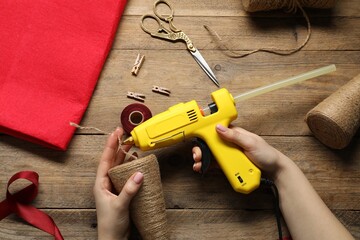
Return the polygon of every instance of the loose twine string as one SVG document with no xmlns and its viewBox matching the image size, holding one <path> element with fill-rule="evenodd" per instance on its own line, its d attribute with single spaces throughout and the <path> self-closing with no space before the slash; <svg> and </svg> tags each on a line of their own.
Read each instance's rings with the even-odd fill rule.
<svg viewBox="0 0 360 240">
<path fill-rule="evenodd" d="M 111 133 L 106 132 L 96 127 L 89 126 L 85 127 L 86 126 L 81 126 L 73 122 L 70 122 L 69 125 L 82 130 L 94 130 L 104 135 L 111 135 Z M 131 159 L 136 160 L 137 158 L 137 156 L 133 154 L 131 154 L 125 150 L 122 146 L 123 141 L 122 141 L 120 137 L 118 135 L 118 148 L 116 152 L 117 155 L 120 152 L 118 151 L 122 151 L 128 159 Z"/>
<path fill-rule="evenodd" d="M 286 12 L 295 13 L 299 9 L 302 13 L 307 23 L 307 35 L 305 39 L 301 45 L 296 48 L 286 49 L 276 48 L 260 48 L 244 53 L 240 54 L 230 49 L 223 41 L 219 34 L 208 26 L 204 24 L 204 28 L 214 37 L 219 48 L 225 50 L 225 55 L 234 58 L 242 58 L 255 53 L 260 52 L 266 52 L 275 54 L 280 55 L 289 55 L 299 51 L 309 42 L 312 30 L 309 18 L 307 14 L 304 10 L 302 6 L 306 6 L 322 8 L 327 8 L 335 4 L 336 0 L 325 0 L 321 1 L 313 0 L 274 0 L 270 1 L 258 0 L 248 0 L 252 3 L 249 10 L 253 11 L 264 10 L 281 9 L 285 8 Z"/>
</svg>

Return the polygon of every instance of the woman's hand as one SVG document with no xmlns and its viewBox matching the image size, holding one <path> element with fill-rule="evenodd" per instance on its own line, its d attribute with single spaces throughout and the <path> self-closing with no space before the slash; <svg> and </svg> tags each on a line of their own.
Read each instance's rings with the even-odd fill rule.
<svg viewBox="0 0 360 240">
<path fill-rule="evenodd" d="M 138 191 L 143 181 L 143 174 L 139 172 L 133 174 L 126 183 L 119 195 L 112 193 L 112 185 L 108 174 L 108 170 L 115 166 L 124 163 L 125 154 L 121 151 L 118 152 L 118 139 L 121 139 L 123 133 L 123 129 L 119 128 L 109 136 L 98 167 L 95 183 L 93 190 L 96 206 L 98 225 L 98 240 L 104 239 L 108 240 L 117 239 L 128 239 L 130 231 L 129 204 Z M 127 152 L 131 146 L 124 146 L 124 147 Z"/>
<path fill-rule="evenodd" d="M 216 130 L 219 135 L 223 140 L 231 142 L 237 145 L 242 152 L 258 167 L 270 175 L 274 175 L 277 171 L 280 157 L 283 154 L 268 144 L 264 139 L 259 136 L 244 129 L 237 127 L 232 127 L 228 128 L 221 125 L 217 125 Z M 192 151 L 193 151 L 193 157 L 195 162 L 193 166 L 194 171 L 200 172 L 201 168 L 201 161 L 202 155 L 201 151 L 199 147 L 194 147 Z"/>
</svg>

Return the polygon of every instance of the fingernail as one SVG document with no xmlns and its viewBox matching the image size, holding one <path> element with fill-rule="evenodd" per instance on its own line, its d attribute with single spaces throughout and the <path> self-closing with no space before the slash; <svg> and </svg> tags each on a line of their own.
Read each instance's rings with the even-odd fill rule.
<svg viewBox="0 0 360 240">
<path fill-rule="evenodd" d="M 142 182 L 144 177 L 142 173 L 141 172 L 137 172 L 134 177 L 133 179 L 136 184 L 140 184 Z"/>
<path fill-rule="evenodd" d="M 216 127 L 217 130 L 221 132 L 226 132 L 227 130 L 227 128 L 219 124 L 217 124 Z"/>
<path fill-rule="evenodd" d="M 197 172 L 199 172 L 199 168 L 200 170 L 199 165 L 201 163 L 197 162 L 193 164 L 193 170 Z"/>
<path fill-rule="evenodd" d="M 193 154 L 193 160 L 197 159 L 196 158 L 196 154 L 194 152 Z"/>
</svg>

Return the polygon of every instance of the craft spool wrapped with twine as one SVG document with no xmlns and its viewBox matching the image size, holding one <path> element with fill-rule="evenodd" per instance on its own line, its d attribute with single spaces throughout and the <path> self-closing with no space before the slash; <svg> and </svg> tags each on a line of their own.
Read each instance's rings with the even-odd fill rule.
<svg viewBox="0 0 360 240">
<path fill-rule="evenodd" d="M 310 129 L 318 140 L 327 146 L 336 149 L 340 149 L 344 148 L 348 145 L 360 126 L 360 74 L 339 89 L 307 113 L 306 117 L 306 121 Z"/>
<path fill-rule="evenodd" d="M 325 9 L 334 7 L 337 1 L 338 0 L 242 0 L 243 8 L 244 6 L 245 11 L 251 12 L 264 11 L 274 10 L 278 9 L 287 8 L 290 10 L 295 10 L 298 6 L 312 8 L 321 8 Z"/>
<path fill-rule="evenodd" d="M 116 190 L 120 192 L 128 179 L 134 173 L 138 171 L 143 173 L 144 177 L 143 183 L 138 193 L 132 200 L 130 206 L 130 215 L 143 240 L 155 240 L 153 239 L 162 240 L 169 239 L 165 207 L 165 202 L 162 187 L 158 163 L 155 155 L 150 155 L 146 157 L 128 162 L 110 169 L 108 173 L 113 184 Z"/>
</svg>

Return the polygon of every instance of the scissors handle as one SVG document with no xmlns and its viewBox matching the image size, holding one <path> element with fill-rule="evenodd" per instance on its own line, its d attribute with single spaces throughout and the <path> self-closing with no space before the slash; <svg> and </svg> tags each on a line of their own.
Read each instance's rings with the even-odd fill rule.
<svg viewBox="0 0 360 240">
<path fill-rule="evenodd" d="M 145 27 L 144 22 L 145 19 L 150 18 L 155 20 L 158 24 L 158 28 L 156 32 L 159 33 L 163 31 L 168 34 L 172 33 L 171 32 L 171 31 L 165 28 L 158 17 L 154 15 L 150 14 L 144 14 L 141 19 L 141 23 L 140 25 L 143 31 L 153 36 L 153 35 L 152 31 L 151 31 Z"/>
<path fill-rule="evenodd" d="M 157 0 L 156 2 L 155 0 L 153 7 L 153 11 L 157 17 L 158 17 L 162 20 L 168 22 L 172 21 L 174 16 L 174 12 L 173 8 L 170 4 L 170 3 L 165 0 Z M 158 5 L 161 5 L 159 4 L 164 4 L 168 7 L 171 12 L 169 14 L 163 15 L 158 13 Z"/>
<path fill-rule="evenodd" d="M 164 0 L 156 0 L 153 6 L 153 11 L 156 16 L 160 19 L 164 21 L 169 23 L 170 30 L 174 32 L 180 32 L 181 30 L 174 26 L 176 25 L 173 24 L 174 14 L 174 9 L 170 3 L 168 1 Z M 161 4 L 163 4 L 167 6 L 170 11 L 170 13 L 168 14 L 160 14 L 158 11 L 158 6 Z"/>
<path fill-rule="evenodd" d="M 196 49 L 189 37 L 182 31 L 180 29 L 178 32 L 174 32 L 164 27 L 160 20 L 157 16 L 149 14 L 147 14 L 142 16 L 141 21 L 141 27 L 143 31 L 149 34 L 153 37 L 155 37 L 171 41 L 176 41 L 181 40 L 185 42 L 189 51 L 194 52 L 196 51 Z M 156 32 L 155 31 L 153 32 L 146 28 L 144 24 L 144 20 L 147 18 L 151 18 L 157 21 L 158 24 L 158 28 Z"/>
</svg>

